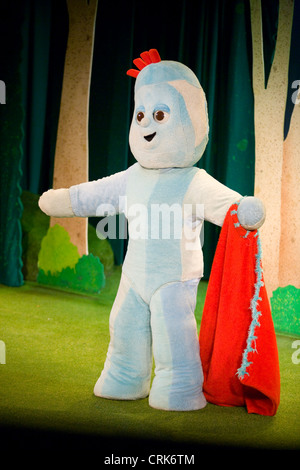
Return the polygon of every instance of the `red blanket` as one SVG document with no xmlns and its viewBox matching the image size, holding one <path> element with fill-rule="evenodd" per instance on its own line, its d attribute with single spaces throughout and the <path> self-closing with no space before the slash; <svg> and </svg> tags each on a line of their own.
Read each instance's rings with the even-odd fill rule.
<svg viewBox="0 0 300 470">
<path fill-rule="evenodd" d="M 276 413 L 280 399 L 280 379 L 278 353 L 276 339 L 269 302 L 264 284 L 261 263 L 261 249 L 258 231 L 248 232 L 239 225 L 237 215 L 237 205 L 233 205 L 228 212 L 221 231 L 215 255 L 208 286 L 200 330 L 200 351 L 204 375 L 204 393 L 208 402 L 223 406 L 246 406 L 248 412 L 271 416 Z"/>
</svg>

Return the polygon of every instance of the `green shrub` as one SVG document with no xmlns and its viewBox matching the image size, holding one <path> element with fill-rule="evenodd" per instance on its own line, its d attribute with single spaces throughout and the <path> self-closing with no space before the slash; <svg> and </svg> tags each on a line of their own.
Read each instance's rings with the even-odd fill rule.
<svg viewBox="0 0 300 470">
<path fill-rule="evenodd" d="M 87 293 L 98 294 L 105 285 L 105 279 L 104 268 L 99 259 L 91 254 L 87 255 L 84 255 L 80 258 L 74 268 L 67 267 L 62 269 L 60 272 L 50 273 L 51 272 L 46 273 L 41 269 L 39 269 L 38 276 L 38 282 L 45 285 Z"/>
<path fill-rule="evenodd" d="M 38 267 L 46 273 L 50 272 L 52 274 L 59 272 L 68 267 L 71 268 L 75 267 L 80 257 L 76 246 L 71 243 L 69 233 L 61 226 L 57 224 L 48 229 L 47 235 L 43 239 L 41 243 L 41 249 L 38 258 Z"/>
<path fill-rule="evenodd" d="M 271 304 L 272 311 L 272 315 L 276 331 L 283 333 L 290 334 L 300 334 L 300 290 L 294 286 L 289 285 L 284 287 L 280 287 L 275 290 L 270 300 Z"/>
<path fill-rule="evenodd" d="M 69 234 L 64 228 L 57 224 L 48 229 L 47 234 L 42 241 L 41 248 L 38 258 L 38 264 L 39 268 L 38 272 L 37 281 L 42 284 L 55 287 L 88 293 L 99 293 L 105 284 L 104 266 L 97 257 L 91 254 L 80 257 L 76 246 L 71 243 Z"/>
</svg>

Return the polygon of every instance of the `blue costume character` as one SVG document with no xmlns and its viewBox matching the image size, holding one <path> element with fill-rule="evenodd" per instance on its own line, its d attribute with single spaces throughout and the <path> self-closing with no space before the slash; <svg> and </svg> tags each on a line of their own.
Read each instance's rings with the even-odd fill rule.
<svg viewBox="0 0 300 470">
<path fill-rule="evenodd" d="M 208 121 L 205 95 L 195 74 L 181 63 L 161 60 L 156 50 L 149 50 L 134 62 L 142 71 L 132 70 L 127 73 L 136 77 L 135 92 L 135 107 L 129 137 L 131 150 L 137 162 L 125 171 L 93 182 L 84 183 L 67 189 L 46 191 L 40 199 L 40 208 L 50 216 L 102 216 L 108 213 L 125 213 L 128 220 L 129 241 L 118 292 L 110 316 L 110 343 L 104 367 L 94 389 L 95 395 L 106 398 L 128 400 L 149 397 L 150 407 L 167 410 L 194 410 L 207 405 L 202 390 L 203 379 L 196 323 L 194 315 L 198 284 L 203 274 L 203 257 L 199 235 L 204 219 L 221 226 L 230 206 L 241 199 L 241 195 L 218 182 L 203 170 L 194 166 L 202 156 L 208 140 Z M 264 218 L 264 208 L 257 198 L 244 198 L 239 207 L 241 225 L 249 229 L 257 228 Z M 155 376 L 151 385 L 152 360 L 155 364 Z"/>
</svg>

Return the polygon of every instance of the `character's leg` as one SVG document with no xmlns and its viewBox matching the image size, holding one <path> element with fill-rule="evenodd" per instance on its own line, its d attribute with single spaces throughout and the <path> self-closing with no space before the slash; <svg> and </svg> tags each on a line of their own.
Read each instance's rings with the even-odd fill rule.
<svg viewBox="0 0 300 470">
<path fill-rule="evenodd" d="M 191 281 L 170 283 L 163 286 L 155 292 L 150 302 L 153 349 L 155 364 L 155 375 L 149 397 L 150 406 L 161 409 L 183 411 L 201 409 L 207 404 L 202 391 L 203 378 L 196 322 L 194 314 L 197 292 L 198 280 Z"/>
<path fill-rule="evenodd" d="M 122 275 L 118 292 L 110 316 L 110 334 L 111 338 L 103 371 L 94 388 L 94 395 L 113 399 L 130 400 L 147 397 L 149 393 L 152 365 L 152 341 L 150 323 L 150 312 L 148 306 L 135 291 L 126 277 Z"/>
</svg>

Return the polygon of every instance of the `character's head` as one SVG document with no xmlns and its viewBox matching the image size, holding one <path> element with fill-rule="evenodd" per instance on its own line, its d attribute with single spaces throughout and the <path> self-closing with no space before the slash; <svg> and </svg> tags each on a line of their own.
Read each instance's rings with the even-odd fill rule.
<svg viewBox="0 0 300 470">
<path fill-rule="evenodd" d="M 193 166 L 201 157 L 205 149 L 208 139 L 208 121 L 206 100 L 205 95 L 195 74 L 187 67 L 179 62 L 171 61 L 161 61 L 157 51 L 152 49 L 148 52 L 141 53 L 141 58 L 132 61 L 141 71 L 130 69 L 127 74 L 136 77 L 135 90 L 135 107 L 130 130 L 129 141 L 131 150 L 135 158 L 143 167 L 154 169 L 174 167 L 186 167 Z"/>
</svg>

